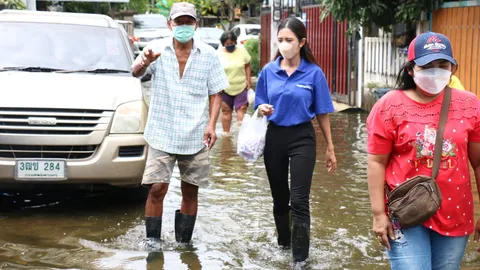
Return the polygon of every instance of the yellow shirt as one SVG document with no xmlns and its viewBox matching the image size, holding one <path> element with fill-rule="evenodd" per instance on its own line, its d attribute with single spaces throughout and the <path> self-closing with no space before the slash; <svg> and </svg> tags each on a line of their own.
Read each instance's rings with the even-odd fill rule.
<svg viewBox="0 0 480 270">
<path fill-rule="evenodd" d="M 219 57 L 222 64 L 225 72 L 227 76 L 230 86 L 223 91 L 230 96 L 235 96 L 239 94 L 246 89 L 247 81 L 245 67 L 246 64 L 250 63 L 251 58 L 249 54 L 245 48 L 237 46 L 235 50 L 231 53 L 227 52 L 221 48 L 219 51 Z"/>
<path fill-rule="evenodd" d="M 452 75 L 451 78 L 450 83 L 447 85 L 451 88 L 462 90 L 466 90 L 465 89 L 458 78 L 454 75 Z"/>
</svg>

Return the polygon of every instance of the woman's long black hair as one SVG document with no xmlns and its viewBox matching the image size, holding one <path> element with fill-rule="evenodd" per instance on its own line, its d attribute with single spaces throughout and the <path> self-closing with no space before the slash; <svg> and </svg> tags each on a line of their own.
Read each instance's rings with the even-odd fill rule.
<svg viewBox="0 0 480 270">
<path fill-rule="evenodd" d="M 415 64 L 412 60 L 412 62 L 408 62 L 404 64 L 402 68 L 398 74 L 396 82 L 396 89 L 401 90 L 415 89 L 416 85 L 413 78 L 414 77 L 409 74 L 409 71 L 412 71 Z"/>
<path fill-rule="evenodd" d="M 277 35 L 282 29 L 287 28 L 293 32 L 298 39 L 300 44 L 302 40 L 307 38 L 307 33 L 306 28 L 303 22 L 298 19 L 294 17 L 291 17 L 281 22 L 278 28 Z M 321 66 L 317 60 L 313 54 L 309 45 L 308 40 L 307 40 L 300 50 L 300 54 L 302 58 L 309 62 Z M 281 56 L 281 52 L 277 50 L 274 60 Z"/>
</svg>

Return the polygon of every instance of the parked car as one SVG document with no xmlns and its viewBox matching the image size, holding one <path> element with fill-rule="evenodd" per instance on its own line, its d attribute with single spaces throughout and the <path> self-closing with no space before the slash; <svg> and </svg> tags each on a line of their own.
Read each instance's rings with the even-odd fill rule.
<svg viewBox="0 0 480 270">
<path fill-rule="evenodd" d="M 133 22 L 124 20 L 114 20 L 121 26 L 122 26 L 128 36 L 129 39 L 133 50 L 136 56 L 137 55 L 140 53 L 139 46 L 138 41 L 139 43 L 138 37 L 137 39 L 134 35 L 134 31 Z"/>
<path fill-rule="evenodd" d="M 208 44 L 214 48 L 217 50 L 220 44 L 220 38 L 224 31 L 220 29 L 213 27 L 199 27 L 195 32 L 195 38 Z"/>
<path fill-rule="evenodd" d="M 159 14 L 140 14 L 133 16 L 134 31 L 134 35 L 138 42 L 139 49 L 141 50 L 151 41 L 155 39 L 159 39 L 173 36 L 172 31 L 168 27 L 167 20 L 163 15 Z"/>
<path fill-rule="evenodd" d="M 129 69 L 135 57 L 126 33 L 113 19 L 103 15 L 50 12 L 2 10 L 0 14 L 0 87 L 1 94 L 0 105 L 0 189 L 66 184 L 70 187 L 125 186 L 139 186 L 146 161 L 147 150 L 143 135 L 147 111 L 143 100 L 140 80 L 131 76 Z"/>
<path fill-rule="evenodd" d="M 239 44 L 243 44 L 249 39 L 253 38 L 258 39 L 260 35 L 261 30 L 261 26 L 258 24 L 239 24 L 235 26 L 230 30 L 237 36 L 237 41 Z"/>
</svg>

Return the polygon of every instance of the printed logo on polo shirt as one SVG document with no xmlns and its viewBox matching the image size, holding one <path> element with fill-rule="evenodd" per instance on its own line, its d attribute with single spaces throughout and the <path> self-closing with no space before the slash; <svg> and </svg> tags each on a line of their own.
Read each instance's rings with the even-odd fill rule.
<svg viewBox="0 0 480 270">
<path fill-rule="evenodd" d="M 436 51 L 447 49 L 445 44 L 443 44 L 442 40 L 435 35 L 431 35 L 427 40 L 426 43 L 423 48 L 427 50 Z"/>
<path fill-rule="evenodd" d="M 435 144 L 437 130 L 433 128 L 426 127 L 423 133 L 421 130 L 416 133 L 416 139 L 413 145 L 416 149 L 415 159 L 410 160 L 410 165 L 414 167 L 414 168 L 418 168 L 422 165 L 432 169 L 433 165 L 433 160 Z M 440 169 L 452 169 L 457 167 L 458 163 L 457 158 L 455 152 L 456 146 L 451 138 L 446 140 L 444 137 L 443 141 L 441 162 L 440 163 Z"/>
<path fill-rule="evenodd" d="M 297 88 L 298 87 L 311 90 L 312 89 L 311 86 L 307 85 L 297 84 Z"/>
</svg>

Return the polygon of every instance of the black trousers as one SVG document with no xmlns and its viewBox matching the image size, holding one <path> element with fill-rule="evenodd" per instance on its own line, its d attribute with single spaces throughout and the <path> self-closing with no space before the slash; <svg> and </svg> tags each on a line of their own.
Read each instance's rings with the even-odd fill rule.
<svg viewBox="0 0 480 270">
<path fill-rule="evenodd" d="M 264 160 L 273 199 L 273 209 L 274 215 L 282 216 L 288 213 L 291 207 L 293 221 L 298 224 L 303 223 L 310 223 L 310 219 L 309 198 L 313 173 L 316 159 L 316 140 L 314 128 L 311 122 L 304 123 L 294 126 L 286 127 L 278 126 L 270 122 L 266 136 L 266 141 L 264 153 Z M 290 181 L 291 189 L 289 188 L 288 177 L 290 167 Z"/>
</svg>

